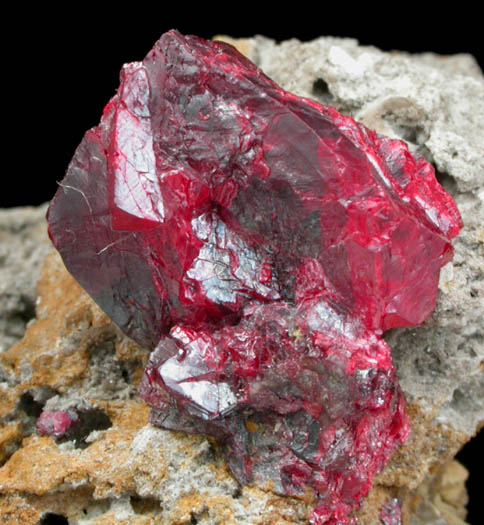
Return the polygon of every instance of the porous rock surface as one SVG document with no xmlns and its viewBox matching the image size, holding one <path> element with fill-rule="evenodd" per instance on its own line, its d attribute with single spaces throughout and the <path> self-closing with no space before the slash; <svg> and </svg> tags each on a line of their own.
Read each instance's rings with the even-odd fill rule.
<svg viewBox="0 0 484 525">
<path fill-rule="evenodd" d="M 0 211 L 0 350 L 0 515 L 6 524 L 35 524 L 49 512 L 67 517 L 70 524 L 152 523 L 249 524 L 305 523 L 313 502 L 308 498 L 281 497 L 271 491 L 239 486 L 229 473 L 216 445 L 206 438 L 158 429 L 148 423 L 149 409 L 138 399 L 136 388 L 149 352 L 127 339 L 94 304 L 65 270 L 57 254 L 51 253 L 45 260 L 36 300 L 35 284 L 49 246 L 45 236 L 44 208 Z M 414 151 L 419 151 L 435 164 L 441 181 L 458 204 L 466 227 L 454 242 L 455 258 L 442 270 L 436 312 L 422 327 L 394 330 L 387 335 L 407 402 L 413 433 L 374 482 L 374 487 L 358 514 L 362 524 L 377 524 L 381 507 L 394 497 L 401 498 L 404 524 L 465 523 L 465 470 L 451 458 L 484 424 L 484 164 L 484 79 L 475 61 L 468 54 L 445 57 L 382 52 L 349 39 L 323 38 L 305 44 L 292 40 L 278 44 L 263 37 L 234 41 L 223 37 L 235 45 L 286 90 L 330 104 L 381 133 L 406 140 Z M 67 441 L 35 434 L 35 420 L 43 410 L 77 410 L 86 420 Z M 36 319 L 29 322 L 36 303 Z"/>
<path fill-rule="evenodd" d="M 35 316 L 36 284 L 40 276 L 42 262 L 50 249 L 44 221 L 47 205 L 36 208 L 6 209 L 0 209 L 0 353 L 7 350 L 23 336 L 27 322 Z"/>
</svg>

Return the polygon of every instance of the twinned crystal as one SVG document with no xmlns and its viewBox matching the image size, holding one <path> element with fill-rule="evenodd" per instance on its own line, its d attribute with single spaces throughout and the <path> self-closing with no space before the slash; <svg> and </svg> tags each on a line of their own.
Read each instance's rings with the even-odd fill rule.
<svg viewBox="0 0 484 525">
<path fill-rule="evenodd" d="M 435 304 L 440 269 L 452 256 L 451 241 L 462 225 L 455 203 L 436 181 L 432 167 L 421 157 L 411 156 L 405 144 L 379 135 L 329 107 L 285 92 L 231 46 L 171 31 L 163 35 L 143 61 L 124 65 L 119 90 L 105 108 L 100 125 L 87 132 L 48 211 L 50 236 L 72 274 L 121 329 L 141 344 L 153 349 L 139 392 L 152 408 L 152 423 L 164 428 L 209 434 L 224 443 L 229 467 L 239 481 L 267 486 L 285 495 L 305 495 L 310 489 L 317 501 L 311 523 L 352 523 L 348 515 L 369 491 L 374 474 L 380 471 L 396 446 L 408 437 L 409 427 L 389 348 L 381 336 L 389 328 L 419 324 L 431 315 Z"/>
</svg>

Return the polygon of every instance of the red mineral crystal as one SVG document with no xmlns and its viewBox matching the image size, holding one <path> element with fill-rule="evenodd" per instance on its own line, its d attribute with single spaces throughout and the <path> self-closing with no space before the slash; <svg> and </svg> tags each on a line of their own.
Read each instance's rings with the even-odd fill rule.
<svg viewBox="0 0 484 525">
<path fill-rule="evenodd" d="M 61 437 L 74 425 L 78 423 L 79 419 L 76 413 L 70 410 L 66 411 L 43 411 L 36 422 L 36 428 L 38 433 L 55 437 Z"/>
<path fill-rule="evenodd" d="M 171 31 L 163 35 L 143 61 L 124 65 L 119 90 L 105 108 L 100 125 L 87 132 L 48 211 L 49 233 L 70 272 L 123 331 L 143 345 L 154 348 L 139 392 L 152 409 L 152 422 L 160 427 L 213 435 L 225 444 L 229 468 L 240 482 L 266 484 L 283 494 L 299 495 L 311 488 L 319 502 L 311 518 L 312 524 L 353 523 L 348 514 L 369 491 L 373 475 L 381 470 L 395 448 L 407 438 L 409 427 L 389 348 L 381 337 L 386 329 L 419 324 L 431 315 L 435 303 L 440 268 L 452 257 L 451 241 L 462 225 L 455 203 L 436 181 L 432 167 L 421 157 L 411 156 L 405 144 L 379 135 L 329 107 L 285 92 L 231 46 Z"/>
</svg>

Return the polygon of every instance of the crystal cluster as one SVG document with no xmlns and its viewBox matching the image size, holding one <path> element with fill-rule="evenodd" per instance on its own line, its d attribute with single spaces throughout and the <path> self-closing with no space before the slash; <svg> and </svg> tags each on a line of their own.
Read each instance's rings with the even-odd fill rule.
<svg viewBox="0 0 484 525">
<path fill-rule="evenodd" d="M 304 495 L 310 488 L 318 502 L 311 519 L 314 524 L 352 522 L 348 515 L 369 490 L 374 474 L 382 469 L 395 447 L 407 438 L 409 427 L 389 348 L 381 337 L 385 329 L 422 323 L 434 309 L 440 268 L 452 257 L 451 241 L 462 225 L 455 203 L 437 183 L 431 166 L 421 157 L 412 157 L 405 144 L 379 135 L 329 107 L 284 91 L 230 46 L 171 31 L 163 35 L 143 61 L 124 65 L 119 90 L 105 108 L 100 125 L 87 132 L 48 211 L 50 236 L 72 274 L 121 329 L 141 344 L 154 348 L 139 391 L 152 409 L 152 423 L 164 428 L 209 434 L 224 443 L 229 467 L 240 482 L 266 485 L 283 494 Z"/>
</svg>

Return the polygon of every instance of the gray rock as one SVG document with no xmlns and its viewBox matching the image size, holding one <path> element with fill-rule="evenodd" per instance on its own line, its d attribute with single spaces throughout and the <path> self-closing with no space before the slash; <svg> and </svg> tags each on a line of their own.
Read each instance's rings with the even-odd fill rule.
<svg viewBox="0 0 484 525">
<path fill-rule="evenodd" d="M 23 336 L 27 322 L 35 317 L 36 287 L 40 274 L 42 262 L 50 249 L 50 243 L 47 236 L 45 220 L 47 205 L 36 208 L 26 207 L 0 210 L 0 353 L 8 349 Z"/>
</svg>

